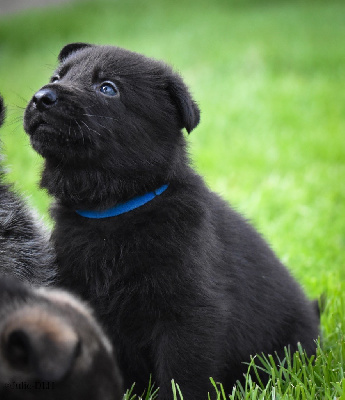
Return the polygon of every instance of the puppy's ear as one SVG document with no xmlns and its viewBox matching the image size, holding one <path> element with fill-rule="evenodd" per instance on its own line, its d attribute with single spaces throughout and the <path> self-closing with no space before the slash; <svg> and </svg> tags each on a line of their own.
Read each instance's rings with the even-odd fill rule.
<svg viewBox="0 0 345 400">
<path fill-rule="evenodd" d="M 179 76 L 177 74 L 171 76 L 170 79 L 168 89 L 172 98 L 174 102 L 177 107 L 181 117 L 182 126 L 186 128 L 187 132 L 190 133 L 198 124 L 200 120 L 200 111 L 198 106 L 191 96 L 187 87 Z"/>
<path fill-rule="evenodd" d="M 5 115 L 5 107 L 3 99 L 1 95 L 0 96 L 0 125 L 1 127 L 4 121 Z"/>
<path fill-rule="evenodd" d="M 91 47 L 92 45 L 90 44 L 78 42 L 74 43 L 70 43 L 63 47 L 59 54 L 58 59 L 61 62 L 65 60 L 67 58 L 73 53 L 77 51 L 87 47 Z"/>
</svg>

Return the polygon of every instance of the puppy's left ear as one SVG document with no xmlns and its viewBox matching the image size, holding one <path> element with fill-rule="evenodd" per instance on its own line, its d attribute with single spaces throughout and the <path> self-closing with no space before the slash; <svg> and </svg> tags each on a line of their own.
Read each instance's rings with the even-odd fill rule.
<svg viewBox="0 0 345 400">
<path fill-rule="evenodd" d="M 176 74 L 171 76 L 168 85 L 168 89 L 172 98 L 174 102 L 177 107 L 181 117 L 182 126 L 186 128 L 187 132 L 189 133 L 199 124 L 200 118 L 200 111 L 198 106 L 191 96 L 187 87 L 182 80 L 179 75 Z"/>
<path fill-rule="evenodd" d="M 92 45 L 90 44 L 78 42 L 74 43 L 72 43 L 68 44 L 62 48 L 59 54 L 58 58 L 59 62 L 61 62 L 65 60 L 67 58 L 73 53 L 77 51 L 87 47 L 91 47 Z"/>
</svg>

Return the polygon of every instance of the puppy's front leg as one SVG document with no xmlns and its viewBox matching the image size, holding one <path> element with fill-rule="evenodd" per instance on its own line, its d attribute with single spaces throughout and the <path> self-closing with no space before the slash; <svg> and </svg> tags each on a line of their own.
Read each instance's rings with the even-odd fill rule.
<svg viewBox="0 0 345 400">
<path fill-rule="evenodd" d="M 212 392 L 212 386 L 209 378 L 212 377 L 216 380 L 221 379 L 219 375 L 219 362 L 222 358 L 221 350 L 214 331 L 214 327 L 206 326 L 203 327 L 190 321 L 186 326 L 170 327 L 166 327 L 165 332 L 159 337 L 156 349 L 156 384 L 160 387 L 159 392 L 159 400 L 173 400 L 171 379 L 174 379 L 176 383 L 180 386 L 184 399 L 189 400 L 206 400 L 208 392 Z"/>
</svg>

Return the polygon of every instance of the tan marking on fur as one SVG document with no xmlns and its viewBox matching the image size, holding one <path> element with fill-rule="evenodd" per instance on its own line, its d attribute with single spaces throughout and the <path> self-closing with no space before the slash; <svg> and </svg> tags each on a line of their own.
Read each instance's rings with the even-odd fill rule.
<svg viewBox="0 0 345 400">
<path fill-rule="evenodd" d="M 62 290 L 41 287 L 36 290 L 41 295 L 54 303 L 57 303 L 65 306 L 69 306 L 76 310 L 79 313 L 83 315 L 88 319 L 93 322 L 92 313 L 90 309 L 83 303 L 71 294 L 67 292 Z"/>
<path fill-rule="evenodd" d="M 69 345 L 74 344 L 79 340 L 74 330 L 69 326 L 60 318 L 50 314 L 46 311 L 34 306 L 27 306 L 13 313 L 8 320 L 3 334 L 5 338 L 12 332 L 17 329 L 22 329 L 38 337 L 43 336 L 48 336 L 53 341 L 59 344 L 65 344 Z"/>
<path fill-rule="evenodd" d="M 84 316 L 88 321 L 91 326 L 93 326 L 107 352 L 111 354 L 113 351 L 112 345 L 108 339 L 105 335 L 102 329 L 96 321 L 93 315 L 92 311 L 88 306 L 73 295 L 63 290 L 42 287 L 36 290 L 38 293 L 47 299 L 55 303 L 70 307 L 76 311 Z"/>
</svg>

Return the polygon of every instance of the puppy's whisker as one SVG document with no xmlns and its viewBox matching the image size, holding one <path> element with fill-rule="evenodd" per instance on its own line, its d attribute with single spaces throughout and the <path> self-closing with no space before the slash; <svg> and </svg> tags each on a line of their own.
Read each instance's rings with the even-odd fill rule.
<svg viewBox="0 0 345 400">
<path fill-rule="evenodd" d="M 22 117 L 17 117 L 15 118 L 10 121 L 6 122 L 7 127 L 8 126 L 12 126 L 12 125 L 21 123 L 22 119 Z"/>
<path fill-rule="evenodd" d="M 98 123 L 98 127 L 99 126 L 111 134 L 113 133 L 109 130 L 109 129 L 102 125 L 103 124 Z"/>
<path fill-rule="evenodd" d="M 25 108 L 19 106 L 15 104 L 15 105 L 10 106 L 6 106 L 6 111 L 7 115 L 9 113 L 18 113 L 18 111 L 19 109 L 21 113 L 22 110 L 25 110 Z"/>
<path fill-rule="evenodd" d="M 78 127 L 79 133 L 80 131 L 81 136 L 83 136 L 83 133 L 81 128 L 78 122 L 76 120 L 76 123 Z M 77 132 L 75 129 L 73 130 L 75 138 L 77 138 Z"/>
<path fill-rule="evenodd" d="M 95 130 L 91 128 L 83 121 L 81 121 L 86 127 L 89 131 L 95 132 L 98 136 L 101 136 L 100 133 Z"/>
<path fill-rule="evenodd" d="M 27 104 L 28 100 L 21 96 L 19 93 L 15 92 L 14 95 L 19 99 L 25 103 L 23 104 Z"/>
<path fill-rule="evenodd" d="M 17 131 L 20 127 L 20 125 L 16 125 L 18 126 L 14 126 L 14 128 L 9 132 L 12 134 Z"/>
<path fill-rule="evenodd" d="M 96 117 L 110 119 L 116 121 L 120 120 L 119 119 L 107 116 L 100 115 L 96 114 L 82 114 L 83 116 Z"/>
<path fill-rule="evenodd" d="M 79 124 L 77 120 L 76 122 L 77 124 L 82 138 L 83 144 L 85 144 L 85 140 L 83 131 L 80 125 Z M 75 131 L 75 135 L 77 138 L 77 134 L 75 130 L 74 133 Z M 81 122 L 83 122 L 82 120 Z"/>
</svg>

